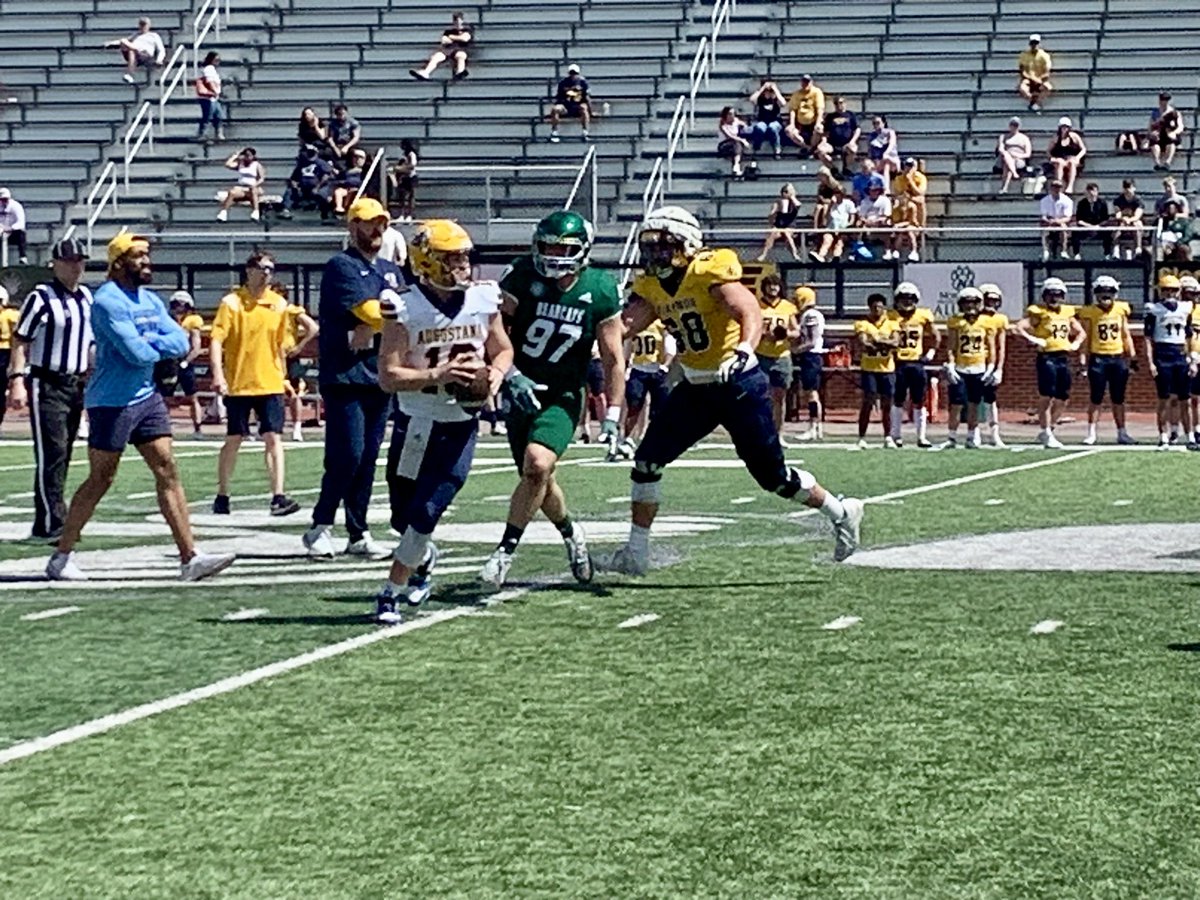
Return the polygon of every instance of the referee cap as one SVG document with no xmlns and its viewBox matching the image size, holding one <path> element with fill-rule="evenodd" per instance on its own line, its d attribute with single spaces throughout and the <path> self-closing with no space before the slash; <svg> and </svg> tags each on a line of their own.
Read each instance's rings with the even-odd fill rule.
<svg viewBox="0 0 1200 900">
<path fill-rule="evenodd" d="M 64 238 L 54 243 L 51 249 L 51 260 L 69 261 L 88 260 L 88 255 L 85 244 L 74 238 Z"/>
<path fill-rule="evenodd" d="M 110 266 L 127 253 L 137 248 L 144 247 L 149 248 L 149 241 L 144 237 L 127 232 L 122 232 L 114 237 L 107 245 L 107 261 Z"/>
</svg>

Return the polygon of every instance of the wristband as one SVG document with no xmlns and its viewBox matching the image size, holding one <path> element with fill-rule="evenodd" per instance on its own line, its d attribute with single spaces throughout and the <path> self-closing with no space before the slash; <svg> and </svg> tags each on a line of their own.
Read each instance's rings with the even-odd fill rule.
<svg viewBox="0 0 1200 900">
<path fill-rule="evenodd" d="M 621 407 L 617 406 L 608 406 L 606 413 L 606 421 L 614 423 L 618 423 L 621 417 L 622 411 Z"/>
<path fill-rule="evenodd" d="M 747 341 L 740 341 L 734 351 L 745 353 L 747 356 L 755 354 L 755 345 L 753 345 Z"/>
</svg>

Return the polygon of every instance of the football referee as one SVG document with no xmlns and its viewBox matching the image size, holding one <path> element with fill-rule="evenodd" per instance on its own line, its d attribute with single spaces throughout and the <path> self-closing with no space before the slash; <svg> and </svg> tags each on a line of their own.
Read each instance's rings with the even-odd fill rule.
<svg viewBox="0 0 1200 900">
<path fill-rule="evenodd" d="M 87 256 L 83 243 L 68 237 L 54 244 L 51 251 L 54 278 L 35 286 L 23 302 L 14 334 L 7 374 L 14 409 L 29 405 L 35 458 L 33 537 L 51 540 L 60 537 L 65 517 L 64 486 L 73 447 L 82 416 L 85 374 L 90 367 L 93 339 L 91 325 L 92 293 L 82 282 Z"/>
</svg>

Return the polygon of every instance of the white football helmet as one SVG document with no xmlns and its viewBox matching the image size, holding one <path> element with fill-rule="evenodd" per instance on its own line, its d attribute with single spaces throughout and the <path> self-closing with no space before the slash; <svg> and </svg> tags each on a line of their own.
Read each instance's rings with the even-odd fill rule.
<svg viewBox="0 0 1200 900">
<path fill-rule="evenodd" d="M 1042 300 L 1051 306 L 1056 308 L 1059 305 L 1066 299 L 1067 289 L 1065 282 L 1061 279 L 1056 277 L 1048 277 L 1043 281 L 1042 288 Z"/>
<path fill-rule="evenodd" d="M 1120 283 L 1113 277 L 1109 275 L 1099 275 L 1093 282 L 1092 286 L 1094 291 L 1107 291 L 1118 292 L 1120 288 Z"/>
<path fill-rule="evenodd" d="M 1186 299 L 1191 299 L 1195 294 L 1200 293 L 1200 280 L 1191 275 L 1184 275 L 1180 277 L 1181 295 Z"/>
<path fill-rule="evenodd" d="M 666 278 L 676 269 L 685 268 L 703 246 L 703 232 L 697 219 L 684 208 L 676 206 L 665 206 L 653 210 L 646 216 L 639 233 L 639 246 L 642 266 L 648 274 Z"/>
</svg>

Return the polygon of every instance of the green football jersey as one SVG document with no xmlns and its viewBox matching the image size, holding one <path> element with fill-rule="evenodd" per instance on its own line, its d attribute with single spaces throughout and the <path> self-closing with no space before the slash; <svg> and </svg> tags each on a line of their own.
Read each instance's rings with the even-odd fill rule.
<svg viewBox="0 0 1200 900">
<path fill-rule="evenodd" d="M 584 384 L 599 323 L 620 313 L 620 304 L 617 283 L 609 272 L 589 267 L 583 269 L 569 289 L 562 291 L 555 280 L 545 278 L 536 271 L 531 256 L 523 255 L 515 260 L 501 276 L 500 288 L 517 300 L 516 309 L 509 322 L 517 369 L 537 382 L 546 385 L 552 394 L 580 392 Z"/>
</svg>

